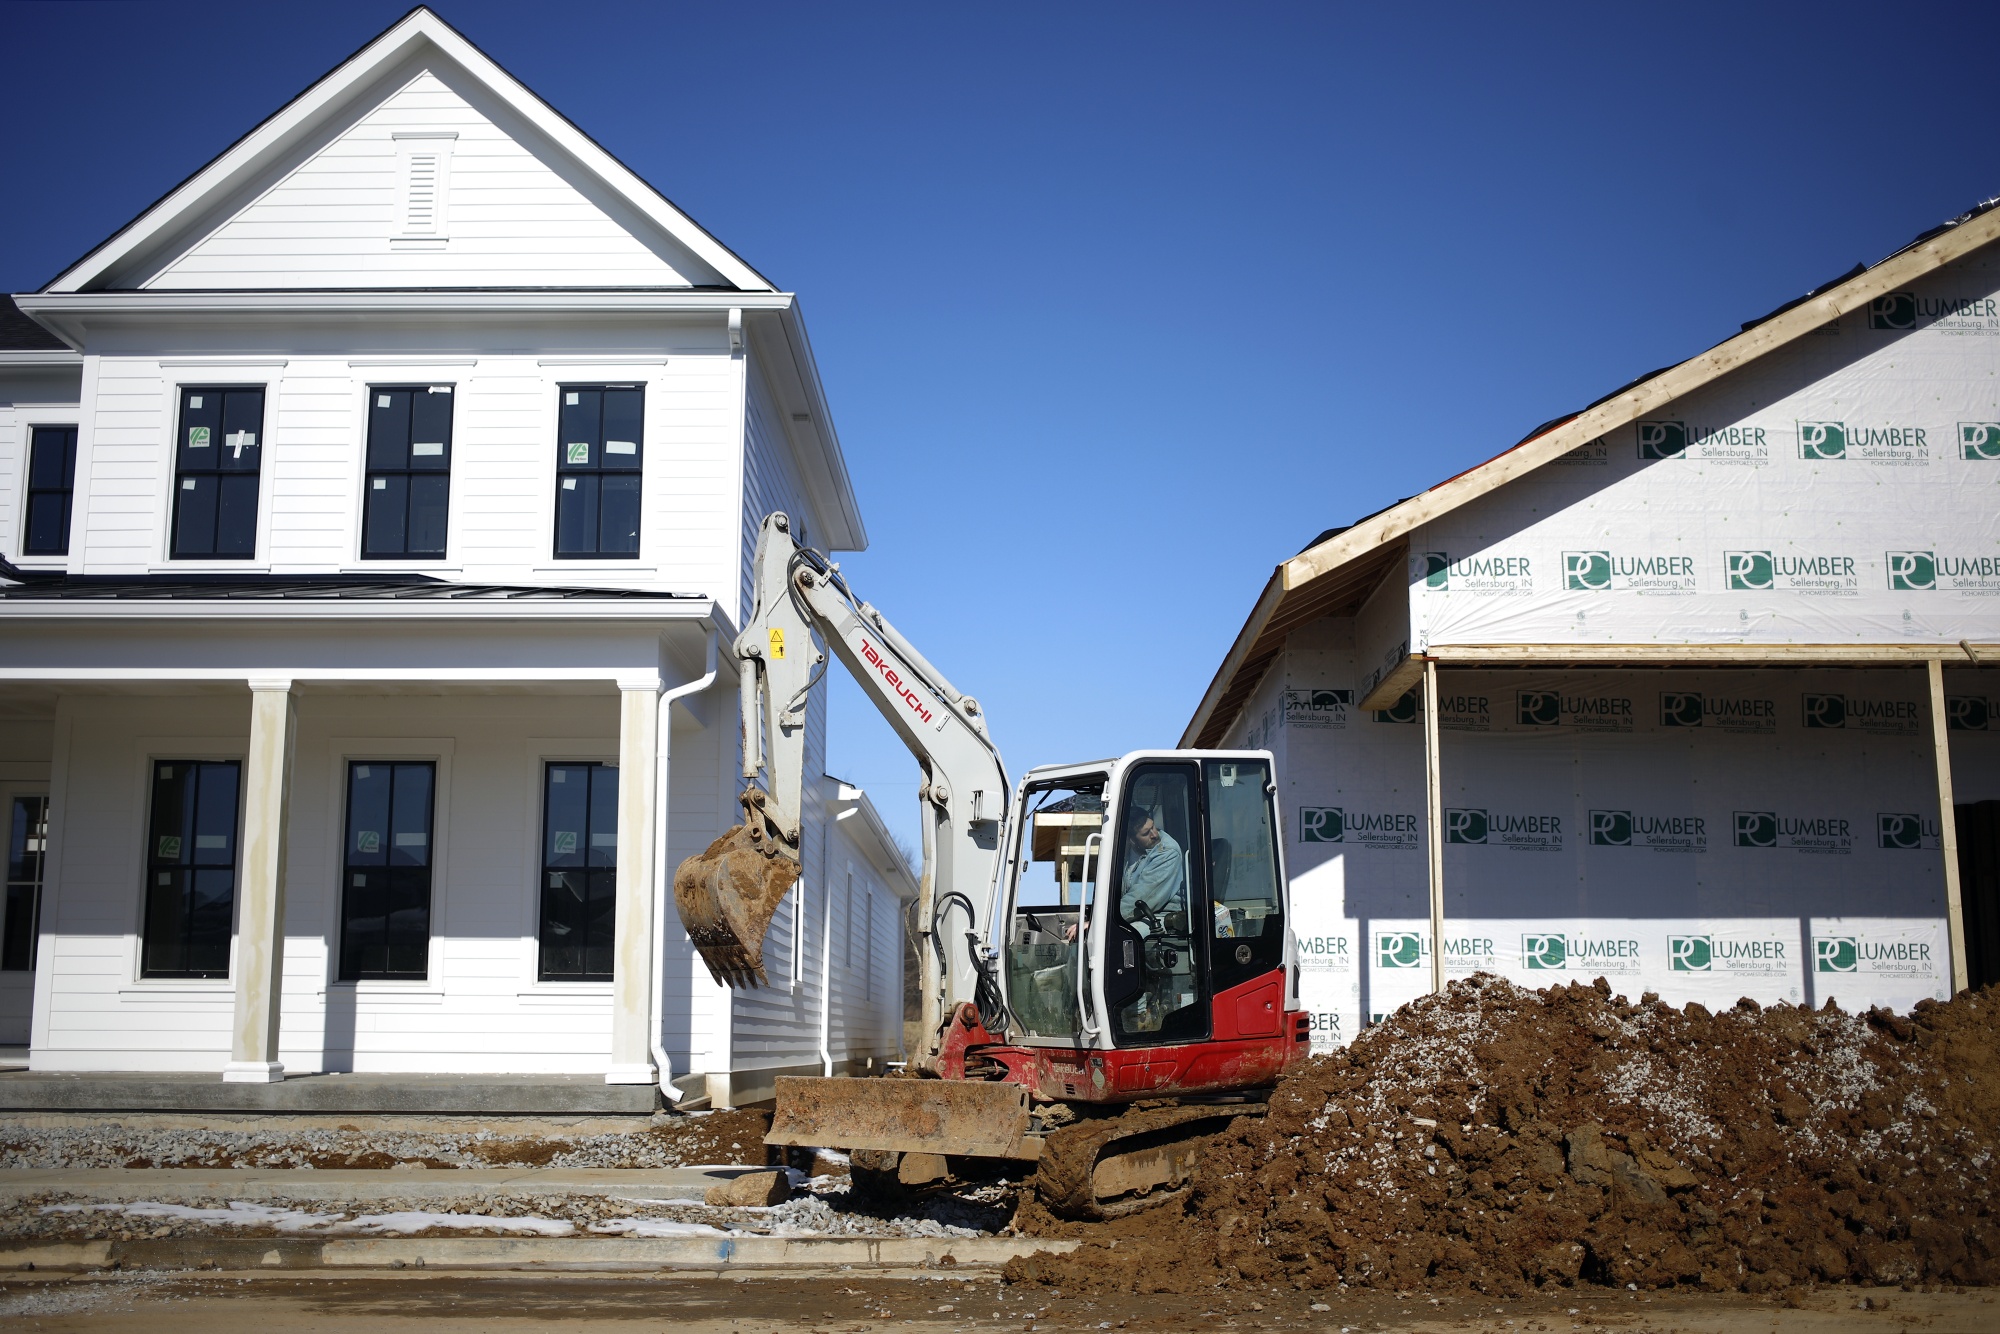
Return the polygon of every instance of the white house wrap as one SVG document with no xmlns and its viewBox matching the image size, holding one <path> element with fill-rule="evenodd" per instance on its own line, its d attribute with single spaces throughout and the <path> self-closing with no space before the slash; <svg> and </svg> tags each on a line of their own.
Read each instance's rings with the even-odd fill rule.
<svg viewBox="0 0 2000 1334">
<path fill-rule="evenodd" d="M 1489 970 L 1531 987 L 1604 977 L 1619 991 L 1720 1006 L 1751 1000 L 1903 1007 L 2000 976 L 2000 925 L 1992 850 L 2000 812 L 2000 503 L 2000 213 L 1981 211 L 1679 366 L 1657 373 L 1442 486 L 1320 540 L 1278 570 L 1190 725 L 1184 744 L 1269 745 L 1278 756 L 1291 837 L 1303 993 L 1326 1045 L 1448 978 Z M 1436 765 L 1426 764 L 1426 721 L 1436 729 Z"/>
</svg>

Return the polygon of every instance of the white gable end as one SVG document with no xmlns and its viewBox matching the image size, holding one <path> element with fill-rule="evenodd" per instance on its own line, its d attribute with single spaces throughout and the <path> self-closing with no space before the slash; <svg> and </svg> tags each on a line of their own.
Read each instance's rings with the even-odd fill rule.
<svg viewBox="0 0 2000 1334">
<path fill-rule="evenodd" d="M 362 287 L 654 287 L 716 284 L 720 279 L 708 266 L 638 219 L 636 231 L 611 214 L 618 201 L 560 173 L 433 70 L 426 68 L 140 286 L 158 290 Z"/>
</svg>

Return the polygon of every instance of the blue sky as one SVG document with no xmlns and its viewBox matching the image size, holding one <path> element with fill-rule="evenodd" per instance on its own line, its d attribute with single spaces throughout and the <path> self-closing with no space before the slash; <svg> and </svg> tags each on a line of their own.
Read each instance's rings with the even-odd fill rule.
<svg viewBox="0 0 2000 1334">
<path fill-rule="evenodd" d="M 1991 90 L 2000 11 L 1989 5 L 996 5 L 452 3 L 438 11 L 775 281 L 800 294 L 872 537 L 870 551 L 841 558 L 855 585 L 987 708 L 1011 770 L 1174 743 L 1272 567 L 1313 538 L 1493 455 L 1539 423 L 1726 337 L 1748 320 L 2000 190 Z M 0 284 L 36 287 L 401 14 L 405 4 L 0 4 L 13 111 L 0 150 L 9 207 L 0 211 Z M 870 789 L 896 829 L 913 830 L 914 766 L 849 682 L 835 678 L 831 768 Z"/>
</svg>

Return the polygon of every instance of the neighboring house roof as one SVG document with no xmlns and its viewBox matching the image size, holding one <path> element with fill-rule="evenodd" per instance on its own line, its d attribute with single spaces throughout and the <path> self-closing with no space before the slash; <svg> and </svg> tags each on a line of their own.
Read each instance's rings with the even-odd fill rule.
<svg viewBox="0 0 2000 1334">
<path fill-rule="evenodd" d="M 832 826 L 841 831 L 884 880 L 891 893 L 905 903 L 918 897 L 920 887 L 901 850 L 864 789 L 830 775 L 823 775 L 825 784 L 832 789 L 827 795 L 830 804 L 835 808 Z"/>
<path fill-rule="evenodd" d="M 731 288 L 771 292 L 775 285 L 431 10 L 418 6 L 167 193 L 40 289 L 49 292 L 101 291 L 113 276 L 143 266 L 143 256 L 188 242 L 190 232 L 241 201 L 243 193 L 281 164 L 291 161 L 328 125 L 337 121 L 378 77 L 412 61 L 441 56 L 468 74 L 637 213 L 715 270 Z"/>
<path fill-rule="evenodd" d="M 1498 456 L 1345 528 L 1333 529 L 1275 569 L 1183 733 L 1181 745 L 1202 747 L 1218 745 L 1294 629 L 1323 616 L 1354 613 L 1389 574 L 1405 569 L 1404 537 L 1412 530 L 1524 476 L 1563 455 L 1754 362 L 1826 324 L 2000 239 L 2000 199 L 1995 199 L 1922 234 L 1874 266 L 1858 265 L 1840 278 L 1744 325 L 1741 333 L 1679 364 L 1648 374 L 1575 413 L 1550 421 Z"/>
<path fill-rule="evenodd" d="M 20 311 L 10 295 L 0 294 L 0 352 L 67 351 L 66 344 Z"/>
</svg>

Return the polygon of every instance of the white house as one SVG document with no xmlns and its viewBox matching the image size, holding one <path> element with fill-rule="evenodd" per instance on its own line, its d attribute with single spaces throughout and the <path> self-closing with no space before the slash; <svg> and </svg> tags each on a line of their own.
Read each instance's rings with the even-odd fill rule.
<svg viewBox="0 0 2000 1334">
<path fill-rule="evenodd" d="M 1323 1046 L 1451 977 L 1491 970 L 1533 987 L 1604 977 L 1624 993 L 1725 1006 L 1753 1001 L 1901 1007 L 2000 979 L 2000 307 L 2000 209 L 1990 203 L 1756 321 L 1720 345 L 1545 425 L 1490 461 L 1338 530 L 1278 566 L 1185 731 L 1184 744 L 1271 746 L 1282 771 L 1304 998 Z"/>
<path fill-rule="evenodd" d="M 245 1083 L 312 1071 L 597 1073 L 616 1085 L 672 1080 L 723 1104 L 768 1093 L 772 1075 L 893 1057 L 901 1024 L 887 972 L 850 975 L 857 921 L 878 966 L 899 970 L 897 897 L 915 888 L 860 792 L 809 786 L 803 884 L 771 932 L 772 986 L 730 994 L 698 967 L 663 892 L 674 867 L 734 820 L 739 745 L 726 643 L 745 608 L 752 541 L 764 513 L 784 509 L 819 548 L 859 550 L 867 540 L 795 295 L 780 290 L 427 9 L 390 28 L 0 320 L 0 784 L 10 842 L 0 1042 L 28 1040 L 33 1071 L 209 1071 Z M 824 699 L 810 712 L 808 762 L 824 769 Z"/>
</svg>

